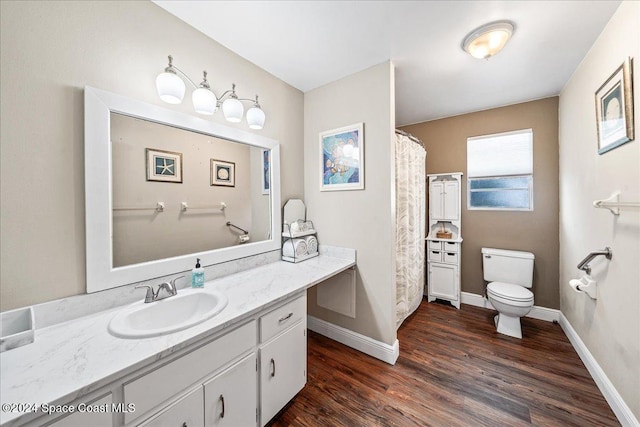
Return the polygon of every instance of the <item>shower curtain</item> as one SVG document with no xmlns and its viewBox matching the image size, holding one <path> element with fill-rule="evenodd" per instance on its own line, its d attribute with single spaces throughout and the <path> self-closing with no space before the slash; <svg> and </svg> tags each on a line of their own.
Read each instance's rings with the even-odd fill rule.
<svg viewBox="0 0 640 427">
<path fill-rule="evenodd" d="M 396 157 L 395 161 L 396 179 L 396 288 L 397 328 L 401 325 L 404 320 L 417 309 L 423 297 L 425 277 L 425 208 L 426 186 L 425 164 L 426 152 L 421 144 L 404 135 L 396 134 Z"/>
</svg>

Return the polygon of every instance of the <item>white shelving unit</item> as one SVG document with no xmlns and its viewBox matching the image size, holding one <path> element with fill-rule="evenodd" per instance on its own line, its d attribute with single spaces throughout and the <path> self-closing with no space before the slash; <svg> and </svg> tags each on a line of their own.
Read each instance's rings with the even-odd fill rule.
<svg viewBox="0 0 640 427">
<path fill-rule="evenodd" d="M 462 172 L 434 174 L 427 175 L 429 187 L 429 214 L 427 244 L 427 298 L 430 303 L 438 299 L 447 300 L 456 308 L 460 309 L 460 276 L 462 235 L 461 234 L 461 194 Z"/>
<path fill-rule="evenodd" d="M 318 249 L 317 232 L 312 221 L 306 220 L 306 208 L 301 199 L 290 199 L 284 206 L 282 241 L 282 255 L 281 260 L 294 263 L 301 262 L 319 255 Z M 295 245 L 292 251 L 293 256 L 285 255 L 284 250 L 285 245 L 288 240 L 292 240 L 300 238 L 308 238 L 308 236 L 315 236 L 316 240 L 316 250 L 311 252 L 300 255 L 296 255 Z"/>
<path fill-rule="evenodd" d="M 298 232 L 282 231 L 283 243 L 283 247 L 287 240 L 292 239 L 303 238 L 312 235 L 316 237 L 316 243 L 317 241 L 317 232 L 311 221 L 304 221 L 306 224 L 310 223 L 313 228 L 310 230 Z M 304 255 L 299 256 L 295 256 L 295 249 L 294 252 L 294 257 L 282 255 L 282 260 L 295 263 L 301 262 L 314 257 L 316 257 L 320 254 L 316 248 L 316 251 L 312 253 L 308 253 Z M 285 228 L 287 228 L 288 224 L 285 224 Z"/>
</svg>

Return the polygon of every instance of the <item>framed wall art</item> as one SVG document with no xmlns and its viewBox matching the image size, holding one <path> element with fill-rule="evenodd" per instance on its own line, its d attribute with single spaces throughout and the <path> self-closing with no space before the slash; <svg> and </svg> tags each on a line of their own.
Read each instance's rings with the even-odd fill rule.
<svg viewBox="0 0 640 427">
<path fill-rule="evenodd" d="M 319 133 L 320 183 L 320 191 L 357 190 L 364 190 L 364 144 L 363 122 Z"/>
<path fill-rule="evenodd" d="M 218 186 L 235 187 L 235 163 L 215 159 L 211 159 L 211 186 Z"/>
<path fill-rule="evenodd" d="M 146 148 L 146 172 L 147 181 L 153 181 L 175 183 L 182 183 L 182 153 L 173 152 L 155 149 Z"/>
<path fill-rule="evenodd" d="M 623 64 L 615 71 L 595 93 L 597 129 L 598 135 L 598 154 L 602 154 L 633 140 L 634 140 L 634 126 L 632 70 L 633 66 L 632 58 L 627 58 Z"/>
</svg>

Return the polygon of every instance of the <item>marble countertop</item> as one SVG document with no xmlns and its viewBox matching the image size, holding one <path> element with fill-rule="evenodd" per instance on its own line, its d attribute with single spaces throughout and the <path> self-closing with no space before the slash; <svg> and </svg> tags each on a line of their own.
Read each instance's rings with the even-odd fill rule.
<svg viewBox="0 0 640 427">
<path fill-rule="evenodd" d="M 25 416 L 25 412 L 5 412 L 5 404 L 59 404 L 66 403 L 102 387 L 117 379 L 255 314 L 266 307 L 283 300 L 355 265 L 354 259 L 322 255 L 298 264 L 279 261 L 206 282 L 204 288 L 220 291 L 228 297 L 228 305 L 220 314 L 191 328 L 162 336 L 142 339 L 123 339 L 112 336 L 107 329 L 109 322 L 122 307 L 118 307 L 44 328 L 35 330 L 35 342 L 0 354 L 0 400 L 3 406 L 0 416 L 0 425 L 11 426 Z"/>
</svg>

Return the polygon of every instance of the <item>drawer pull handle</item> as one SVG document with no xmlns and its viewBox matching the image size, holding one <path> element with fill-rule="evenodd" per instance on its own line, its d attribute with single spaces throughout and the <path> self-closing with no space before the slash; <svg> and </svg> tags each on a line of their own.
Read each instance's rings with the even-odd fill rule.
<svg viewBox="0 0 640 427">
<path fill-rule="evenodd" d="M 456 253 L 447 253 L 447 255 L 452 256 L 456 255 L 454 254 Z"/>
<path fill-rule="evenodd" d="M 272 370 L 270 375 L 272 378 L 275 377 L 276 369 L 275 362 L 273 358 L 271 358 L 270 363 Z"/>
<path fill-rule="evenodd" d="M 293 312 L 290 312 L 288 315 L 283 317 L 278 320 L 279 323 L 281 323 L 289 319 L 293 316 Z"/>
<path fill-rule="evenodd" d="M 222 405 L 220 416 L 221 419 L 224 418 L 225 414 L 225 405 L 224 396 L 221 394 L 219 398 L 219 399 L 221 403 L 221 407 Z"/>
</svg>

